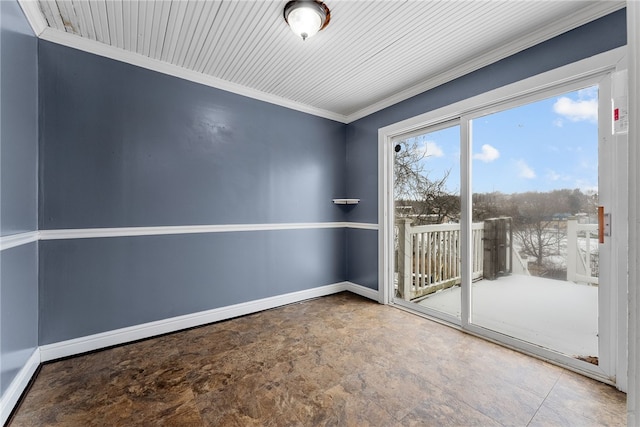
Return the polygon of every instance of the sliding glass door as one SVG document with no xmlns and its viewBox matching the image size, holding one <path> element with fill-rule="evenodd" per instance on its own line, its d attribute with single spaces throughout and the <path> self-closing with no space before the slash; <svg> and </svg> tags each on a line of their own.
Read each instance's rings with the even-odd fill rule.
<svg viewBox="0 0 640 427">
<path fill-rule="evenodd" d="M 395 259 L 394 267 L 395 297 L 403 303 L 410 302 L 415 308 L 436 316 L 459 322 L 461 314 L 460 291 L 461 279 L 460 234 L 460 126 L 455 123 L 445 123 L 414 134 L 405 136 L 394 142 L 393 180 L 395 239 L 394 245 Z"/>
<path fill-rule="evenodd" d="M 392 188 L 393 234 L 386 245 L 392 246 L 392 298 L 395 303 L 454 324 L 470 331 L 541 356 L 608 376 L 611 369 L 602 368 L 602 348 L 606 348 L 605 358 L 612 358 L 613 287 L 609 279 L 612 257 L 605 227 L 613 206 L 610 192 L 614 187 L 611 156 L 611 115 L 609 75 L 602 75 L 523 96 L 444 118 L 389 138 L 387 152 L 393 158 L 388 189 Z"/>
<path fill-rule="evenodd" d="M 470 323 L 531 344 L 594 364 L 598 363 L 598 297 L 599 275 L 598 210 L 599 203 L 598 120 L 598 85 L 592 85 L 477 117 L 471 120 L 472 138 L 472 219 L 474 224 L 483 230 L 482 243 L 473 247 L 475 256 L 482 259 L 482 275 L 472 280 Z"/>
</svg>

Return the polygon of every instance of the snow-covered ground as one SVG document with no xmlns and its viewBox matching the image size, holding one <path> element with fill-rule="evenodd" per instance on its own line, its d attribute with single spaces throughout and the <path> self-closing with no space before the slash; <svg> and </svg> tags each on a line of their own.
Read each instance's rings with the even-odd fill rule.
<svg viewBox="0 0 640 427">
<path fill-rule="evenodd" d="M 598 356 L 597 338 L 598 324 L 598 287 L 576 284 L 569 282 L 522 275 L 512 275 L 492 280 L 482 280 L 473 284 L 472 289 L 473 311 L 473 323 L 486 328 L 571 356 Z M 438 293 L 419 302 L 420 305 L 460 317 L 460 287 L 455 287 Z"/>
</svg>

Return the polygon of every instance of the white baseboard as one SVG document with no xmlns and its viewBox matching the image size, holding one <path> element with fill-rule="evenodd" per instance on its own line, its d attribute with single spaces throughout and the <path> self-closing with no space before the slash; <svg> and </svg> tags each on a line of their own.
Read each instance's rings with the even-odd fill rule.
<svg viewBox="0 0 640 427">
<path fill-rule="evenodd" d="M 377 302 L 379 301 L 379 292 L 370 288 L 350 282 L 346 282 L 346 290 Z"/>
<path fill-rule="evenodd" d="M 341 282 L 315 288 L 214 309 L 124 328 L 41 346 L 36 350 L 0 399 L 0 425 L 4 424 L 41 363 L 142 339 L 206 324 L 229 319 L 309 299 L 346 291 L 354 293 L 378 302 L 378 291 L 350 282 Z"/>
<path fill-rule="evenodd" d="M 0 398 L 0 425 L 4 425 L 7 421 L 12 411 L 19 400 L 22 394 L 29 384 L 29 383 L 41 363 L 40 349 L 36 348 L 25 364 Z"/>
<path fill-rule="evenodd" d="M 348 282 L 339 283 L 238 304 L 200 312 L 147 323 L 46 345 L 40 346 L 40 353 L 42 362 L 54 360 L 129 342 L 206 324 L 224 320 L 317 297 L 324 296 L 344 291 L 349 291 L 377 301 L 377 291 Z"/>
</svg>

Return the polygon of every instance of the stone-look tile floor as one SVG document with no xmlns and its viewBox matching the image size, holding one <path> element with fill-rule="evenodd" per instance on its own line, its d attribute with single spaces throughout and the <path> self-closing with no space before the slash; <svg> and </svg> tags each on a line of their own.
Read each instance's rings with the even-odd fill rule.
<svg viewBox="0 0 640 427">
<path fill-rule="evenodd" d="M 349 293 L 341 293 L 226 321 L 44 365 L 10 423 L 11 427 L 26 426 L 323 426 L 625 426 L 626 395 L 606 385 L 392 307 L 380 305 Z"/>
</svg>

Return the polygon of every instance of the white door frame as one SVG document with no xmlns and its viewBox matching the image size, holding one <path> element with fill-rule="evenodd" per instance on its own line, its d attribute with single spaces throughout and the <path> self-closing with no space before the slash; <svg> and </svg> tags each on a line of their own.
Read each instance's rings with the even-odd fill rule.
<svg viewBox="0 0 640 427">
<path fill-rule="evenodd" d="M 629 283 L 633 285 L 629 286 L 629 317 L 628 338 L 629 342 L 628 361 L 628 376 L 627 421 L 628 425 L 632 426 L 640 424 L 640 363 L 638 359 L 640 355 L 640 291 L 638 285 L 640 281 L 640 249 L 638 245 L 640 238 L 640 197 L 637 192 L 640 187 L 640 174 L 637 170 L 640 160 L 640 125 L 637 119 L 640 115 L 640 102 L 637 94 L 640 89 L 640 3 L 632 1 L 627 1 L 627 40 L 629 52 L 628 62 L 629 82 L 629 115 L 631 119 L 629 125 L 628 162 L 629 168 L 628 209 L 629 237 Z"/>
<path fill-rule="evenodd" d="M 379 302 L 386 304 L 393 304 L 393 252 L 392 248 L 394 223 L 393 194 L 393 167 L 392 140 L 396 137 L 447 121 L 474 116 L 480 111 L 515 102 L 519 99 L 577 81 L 587 80 L 626 68 L 626 47 L 621 47 L 497 89 L 379 129 L 378 135 L 379 217 Z M 467 323 L 470 304 L 470 294 L 463 292 L 462 313 L 464 330 L 521 350 L 601 380 L 616 384 L 622 390 L 626 390 L 626 379 L 627 361 L 626 357 L 627 331 L 625 322 L 627 310 L 627 279 L 621 267 L 626 265 L 626 256 L 623 261 L 619 261 L 609 280 L 614 280 L 615 291 L 607 303 L 612 313 L 618 313 L 613 322 L 607 319 L 599 327 L 608 331 L 612 342 L 610 346 L 611 354 L 603 355 L 603 366 L 596 366 L 567 357 L 518 340 L 507 339 L 502 335 Z M 462 147 L 461 169 L 463 182 L 470 179 L 470 161 L 467 150 Z M 626 217 L 618 214 L 619 238 L 615 245 L 626 247 Z M 470 224 L 470 218 L 464 217 L 465 205 L 469 206 L 471 195 L 464 192 L 460 195 L 464 213 L 461 221 L 462 233 Z M 616 212 L 623 207 L 618 199 L 624 199 L 623 194 L 613 194 Z M 462 137 L 468 135 L 467 120 L 460 122 Z M 469 259 L 471 248 L 469 244 L 460 248 Z M 623 153 L 627 148 L 622 146 L 616 152 Z M 464 274 L 467 263 L 463 261 L 462 268 Z M 468 138 L 462 138 L 465 145 Z M 462 185 L 463 190 L 470 187 Z M 471 277 L 467 273 L 462 277 Z M 621 254 L 627 249 L 620 249 Z"/>
</svg>

